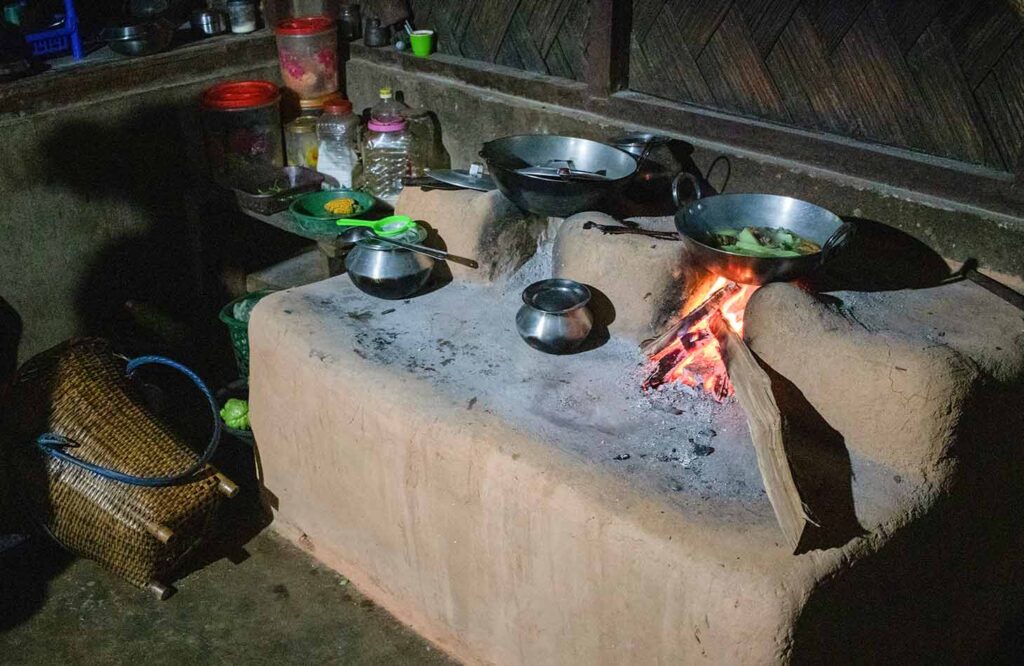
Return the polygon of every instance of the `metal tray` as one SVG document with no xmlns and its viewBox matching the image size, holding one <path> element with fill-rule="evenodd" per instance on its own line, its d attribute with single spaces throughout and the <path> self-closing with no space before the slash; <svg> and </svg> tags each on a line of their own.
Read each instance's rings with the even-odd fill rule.
<svg viewBox="0 0 1024 666">
<path fill-rule="evenodd" d="M 320 190 L 325 182 L 330 187 L 338 186 L 335 180 L 306 167 L 289 166 L 246 175 L 233 184 L 231 188 L 235 191 L 238 204 L 243 210 L 265 215 L 270 215 L 287 209 L 293 199 L 303 194 Z"/>
</svg>

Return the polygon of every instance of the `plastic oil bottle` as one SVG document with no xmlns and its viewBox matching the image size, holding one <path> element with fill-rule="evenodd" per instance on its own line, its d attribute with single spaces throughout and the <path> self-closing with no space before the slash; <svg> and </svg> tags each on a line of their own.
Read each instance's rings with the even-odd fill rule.
<svg viewBox="0 0 1024 666">
<path fill-rule="evenodd" d="M 391 88 L 381 88 L 379 103 L 372 108 L 363 151 L 365 185 L 367 190 L 377 198 L 394 207 L 403 186 L 402 179 L 410 174 L 411 162 L 410 146 L 411 142 L 408 130 L 408 123 L 402 112 L 402 108 L 393 98 Z"/>
</svg>

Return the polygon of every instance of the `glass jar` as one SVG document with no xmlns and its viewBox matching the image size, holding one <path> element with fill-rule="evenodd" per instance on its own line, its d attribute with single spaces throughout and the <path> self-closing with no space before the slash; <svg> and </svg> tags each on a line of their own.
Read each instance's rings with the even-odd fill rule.
<svg viewBox="0 0 1024 666">
<path fill-rule="evenodd" d="M 304 116 L 297 118 L 285 126 L 285 142 L 287 161 L 290 166 L 301 166 L 316 170 L 319 150 L 316 129 L 317 120 L 315 116 Z"/>
<path fill-rule="evenodd" d="M 337 47 L 337 32 L 333 20 L 325 16 L 291 18 L 280 22 L 276 28 L 277 46 L 283 83 L 301 99 L 316 98 L 337 91 L 339 86 Z"/>
<path fill-rule="evenodd" d="M 360 6 L 357 4 L 346 4 L 340 6 L 338 15 L 339 29 L 339 38 L 344 41 L 353 41 L 359 39 L 362 31 Z"/>
<path fill-rule="evenodd" d="M 241 34 L 250 33 L 256 30 L 257 24 L 257 14 L 256 5 L 254 0 L 229 0 L 226 5 L 226 10 L 228 14 L 231 32 L 237 34 Z"/>
<path fill-rule="evenodd" d="M 269 81 L 251 80 L 225 82 L 212 86 L 203 92 L 200 101 L 207 157 L 215 178 L 224 180 L 253 169 L 282 167 L 284 163 L 280 115 L 280 89 Z"/>
</svg>

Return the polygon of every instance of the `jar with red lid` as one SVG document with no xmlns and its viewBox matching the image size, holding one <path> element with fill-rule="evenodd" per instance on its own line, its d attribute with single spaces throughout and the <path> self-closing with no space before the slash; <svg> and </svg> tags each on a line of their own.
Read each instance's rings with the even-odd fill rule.
<svg viewBox="0 0 1024 666">
<path fill-rule="evenodd" d="M 267 81 L 251 80 L 222 82 L 206 89 L 202 94 L 200 102 L 207 157 L 215 178 L 228 180 L 247 171 L 283 166 L 283 147 L 280 116 L 280 91 L 277 85 Z"/>
<path fill-rule="evenodd" d="M 279 22 L 275 30 L 281 73 L 284 84 L 301 99 L 321 97 L 339 90 L 337 47 L 337 31 L 333 19 L 323 16 L 313 16 L 287 19 Z"/>
</svg>

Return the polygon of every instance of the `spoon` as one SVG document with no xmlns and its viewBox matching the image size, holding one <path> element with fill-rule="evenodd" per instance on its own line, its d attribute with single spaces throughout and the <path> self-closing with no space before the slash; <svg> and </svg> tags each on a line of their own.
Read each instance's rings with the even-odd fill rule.
<svg viewBox="0 0 1024 666">
<path fill-rule="evenodd" d="M 393 215 L 375 221 L 347 218 L 337 220 L 336 225 L 341 226 L 370 229 L 375 235 L 380 237 L 393 236 L 400 234 L 414 226 L 414 222 L 410 216 L 402 215 Z"/>
<path fill-rule="evenodd" d="M 356 226 L 345 230 L 339 234 L 338 238 L 347 243 L 355 243 L 359 241 L 374 238 L 399 247 L 427 256 L 436 260 L 451 261 L 474 269 L 479 267 L 478 263 L 474 260 L 456 256 L 444 251 L 416 244 L 408 243 L 387 237 L 383 237 L 375 233 L 371 228 L 363 226 Z"/>
</svg>

